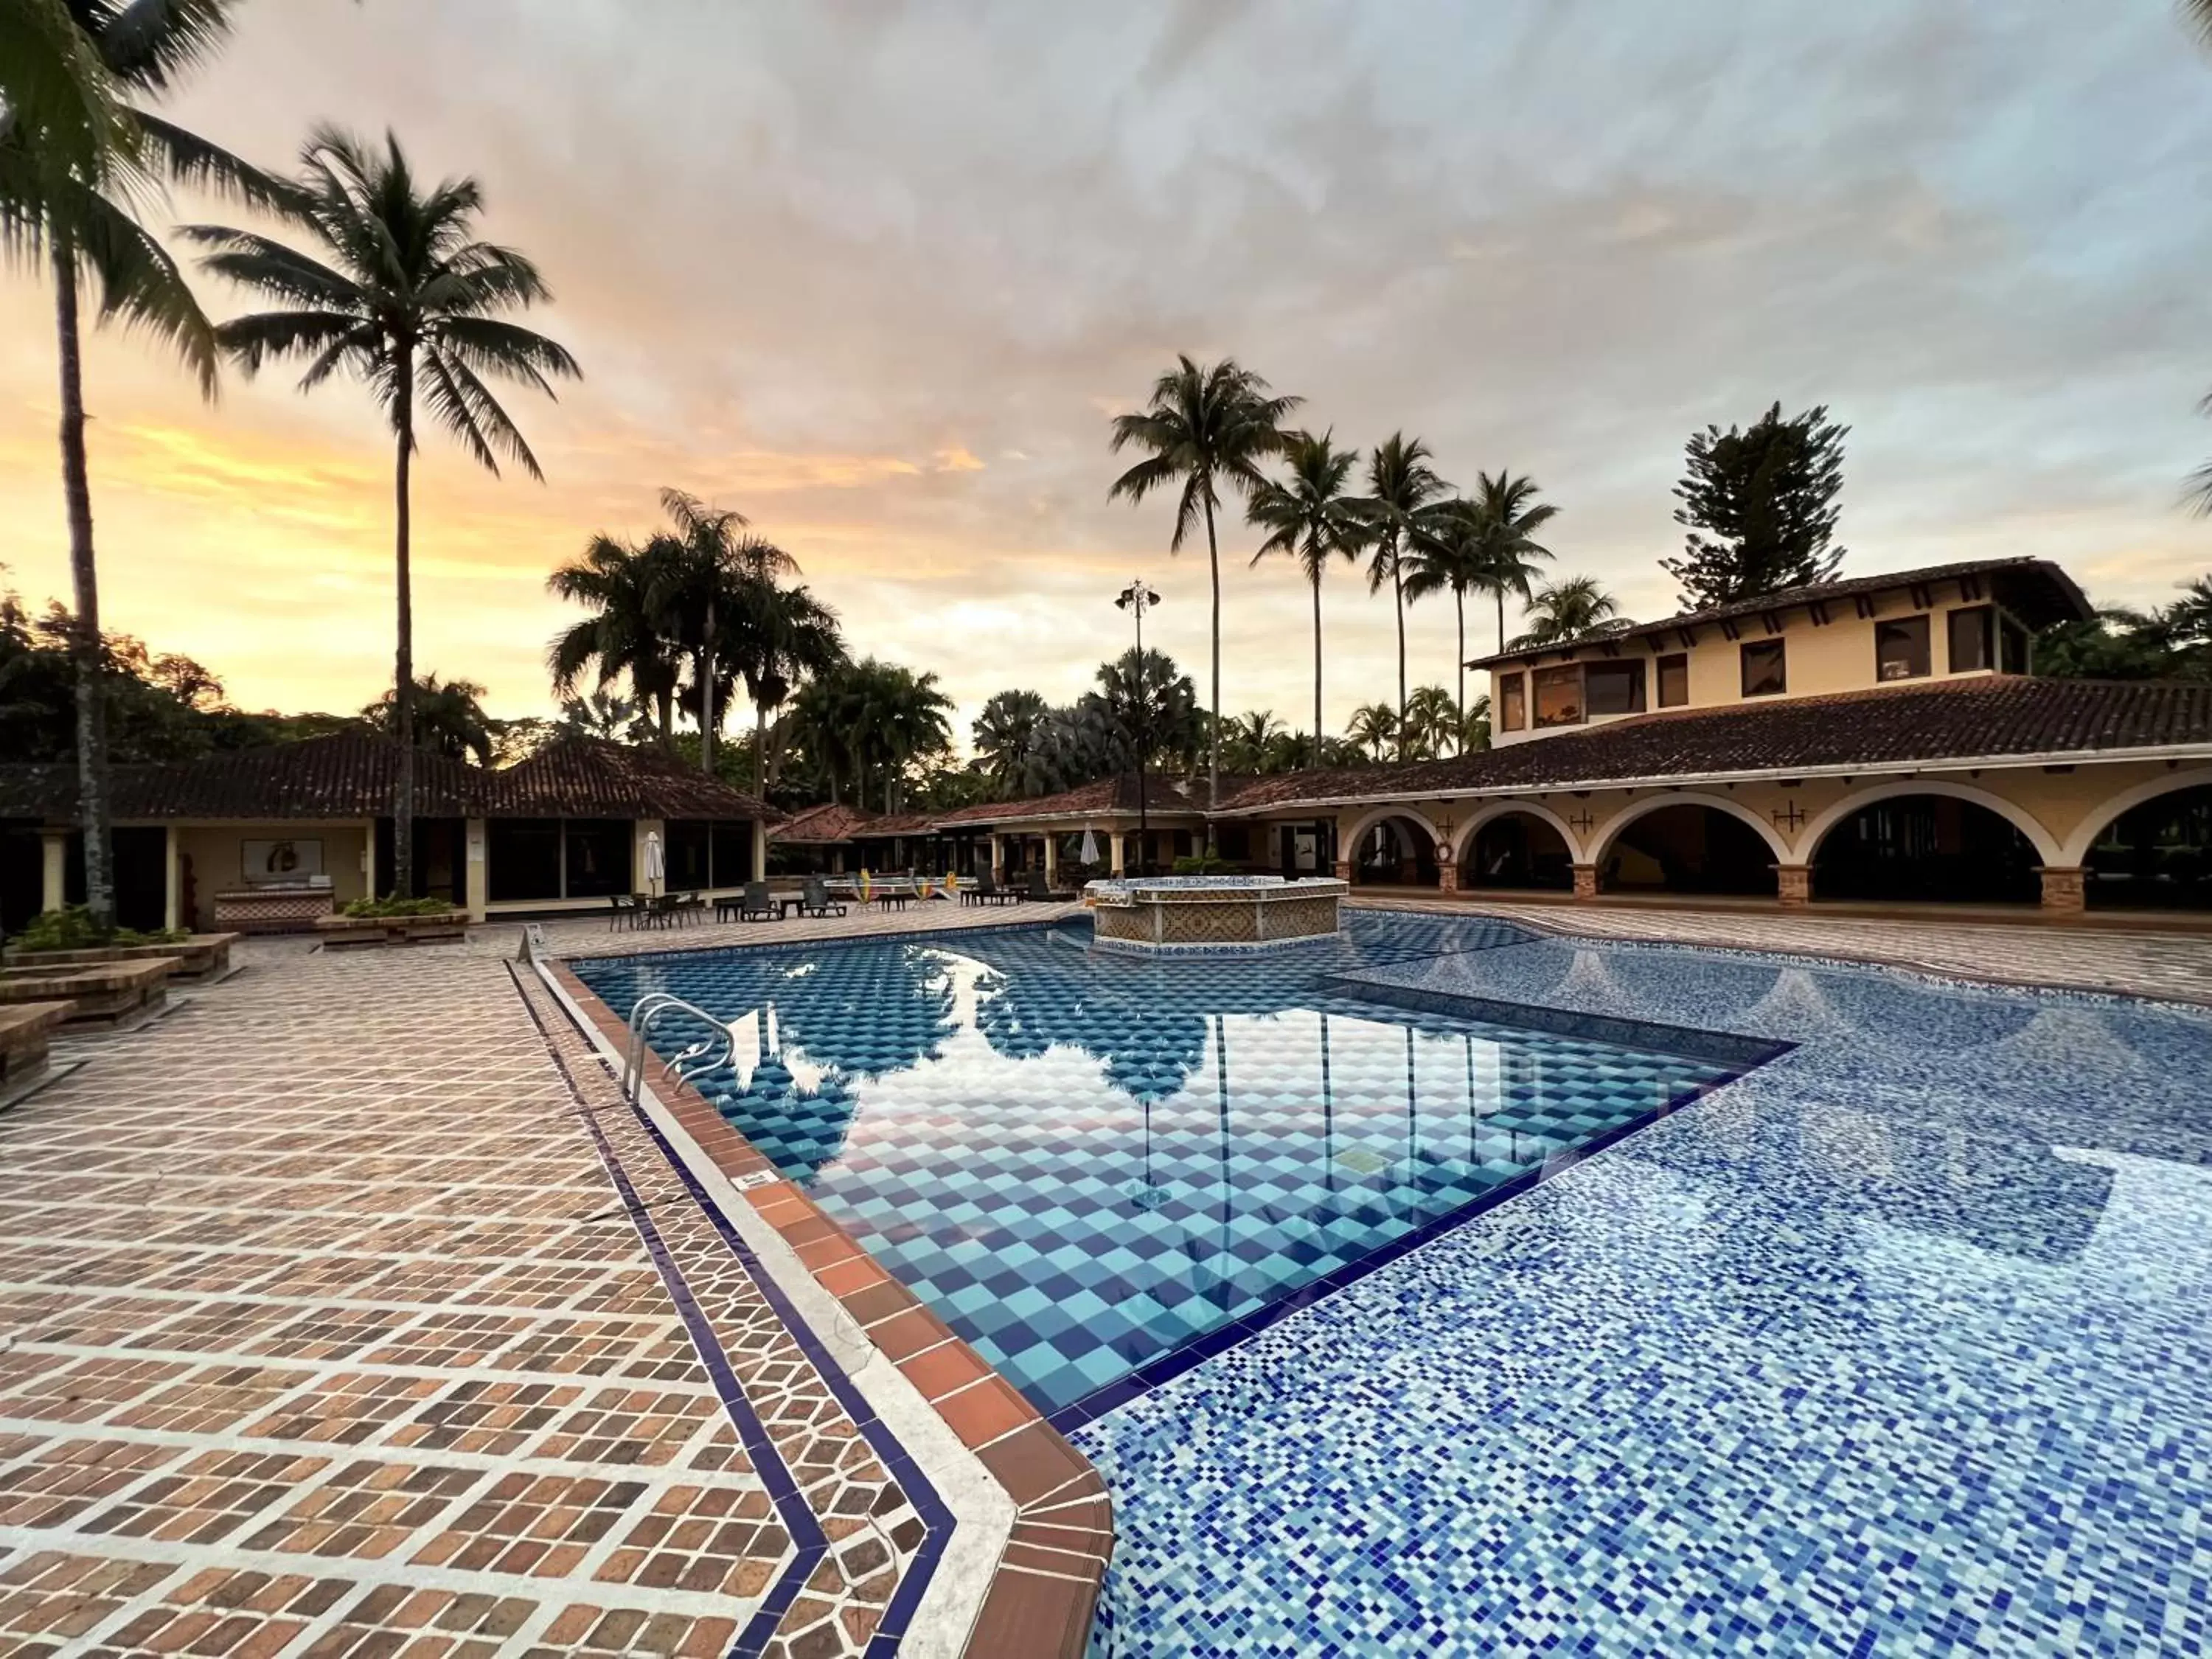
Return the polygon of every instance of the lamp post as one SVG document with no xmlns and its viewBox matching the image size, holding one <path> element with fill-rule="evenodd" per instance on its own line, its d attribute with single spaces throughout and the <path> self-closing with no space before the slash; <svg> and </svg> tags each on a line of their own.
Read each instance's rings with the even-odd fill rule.
<svg viewBox="0 0 2212 1659">
<path fill-rule="evenodd" d="M 1150 731 L 1149 693 L 1144 684 L 1142 623 L 1146 611 L 1161 603 L 1160 596 L 1141 579 L 1134 580 L 1116 597 L 1116 606 L 1133 614 L 1136 646 L 1135 692 L 1138 702 L 1138 769 L 1139 834 L 1137 875 L 1144 875 L 1149 854 L 1148 799 L 1146 781 Z"/>
</svg>

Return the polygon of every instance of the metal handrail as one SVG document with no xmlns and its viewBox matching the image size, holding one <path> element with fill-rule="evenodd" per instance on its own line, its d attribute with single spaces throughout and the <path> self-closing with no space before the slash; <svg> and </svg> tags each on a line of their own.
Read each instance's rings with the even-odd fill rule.
<svg viewBox="0 0 2212 1659">
<path fill-rule="evenodd" d="M 653 992 L 641 997 L 633 1007 L 628 1024 L 629 1040 L 622 1081 L 624 1099 L 634 1105 L 640 1100 L 647 1031 L 655 1019 L 671 1011 L 684 1013 L 708 1025 L 714 1035 L 698 1040 L 665 1061 L 660 1076 L 664 1080 L 672 1075 L 684 1084 L 720 1066 L 733 1064 L 738 1037 L 734 1025 L 668 992 Z"/>
</svg>

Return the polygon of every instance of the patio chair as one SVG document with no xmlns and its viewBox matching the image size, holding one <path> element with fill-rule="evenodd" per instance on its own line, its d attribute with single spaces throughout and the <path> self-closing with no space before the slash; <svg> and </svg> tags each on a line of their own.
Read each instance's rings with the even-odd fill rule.
<svg viewBox="0 0 2212 1659">
<path fill-rule="evenodd" d="M 848 909 L 846 904 L 830 896 L 825 881 L 818 877 L 808 877 L 804 882 L 799 908 L 803 915 L 817 917 L 844 916 Z"/>
<path fill-rule="evenodd" d="M 685 926 L 694 922 L 703 923 L 707 918 L 708 904 L 703 894 L 696 891 L 687 891 L 682 895 L 678 907 L 680 921 Z"/>
<path fill-rule="evenodd" d="M 1048 885 L 1045 873 L 1040 870 L 1025 871 L 1021 896 L 1030 901 L 1048 902 L 1054 896 Z"/>
<path fill-rule="evenodd" d="M 635 929 L 640 918 L 640 896 L 610 895 L 610 932 L 627 927 Z"/>
<path fill-rule="evenodd" d="M 766 882 L 749 882 L 745 886 L 739 912 L 740 921 L 771 921 L 779 919 L 781 913 Z"/>
</svg>

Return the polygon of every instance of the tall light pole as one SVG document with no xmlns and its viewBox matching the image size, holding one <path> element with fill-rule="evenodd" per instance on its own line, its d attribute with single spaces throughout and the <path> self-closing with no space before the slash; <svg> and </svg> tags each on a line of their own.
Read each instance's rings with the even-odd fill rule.
<svg viewBox="0 0 2212 1659">
<path fill-rule="evenodd" d="M 1149 852 L 1148 799 L 1146 777 L 1150 734 L 1150 696 L 1144 681 L 1145 665 L 1142 628 L 1144 613 L 1161 602 L 1161 597 L 1140 578 L 1132 581 L 1116 598 L 1116 606 L 1133 613 L 1136 645 L 1136 670 L 1134 687 L 1138 702 L 1138 770 L 1139 828 L 1138 875 L 1145 874 Z"/>
</svg>

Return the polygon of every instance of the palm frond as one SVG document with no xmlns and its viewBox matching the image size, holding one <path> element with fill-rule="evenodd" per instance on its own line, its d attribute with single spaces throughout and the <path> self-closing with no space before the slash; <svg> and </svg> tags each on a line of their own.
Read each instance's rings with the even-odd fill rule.
<svg viewBox="0 0 2212 1659">
<path fill-rule="evenodd" d="M 125 210 L 96 191 L 75 185 L 67 216 L 70 246 L 98 283 L 102 319 L 120 320 L 126 328 L 140 330 L 176 351 L 207 396 L 214 396 L 218 359 L 216 333 L 168 251 Z"/>
</svg>

